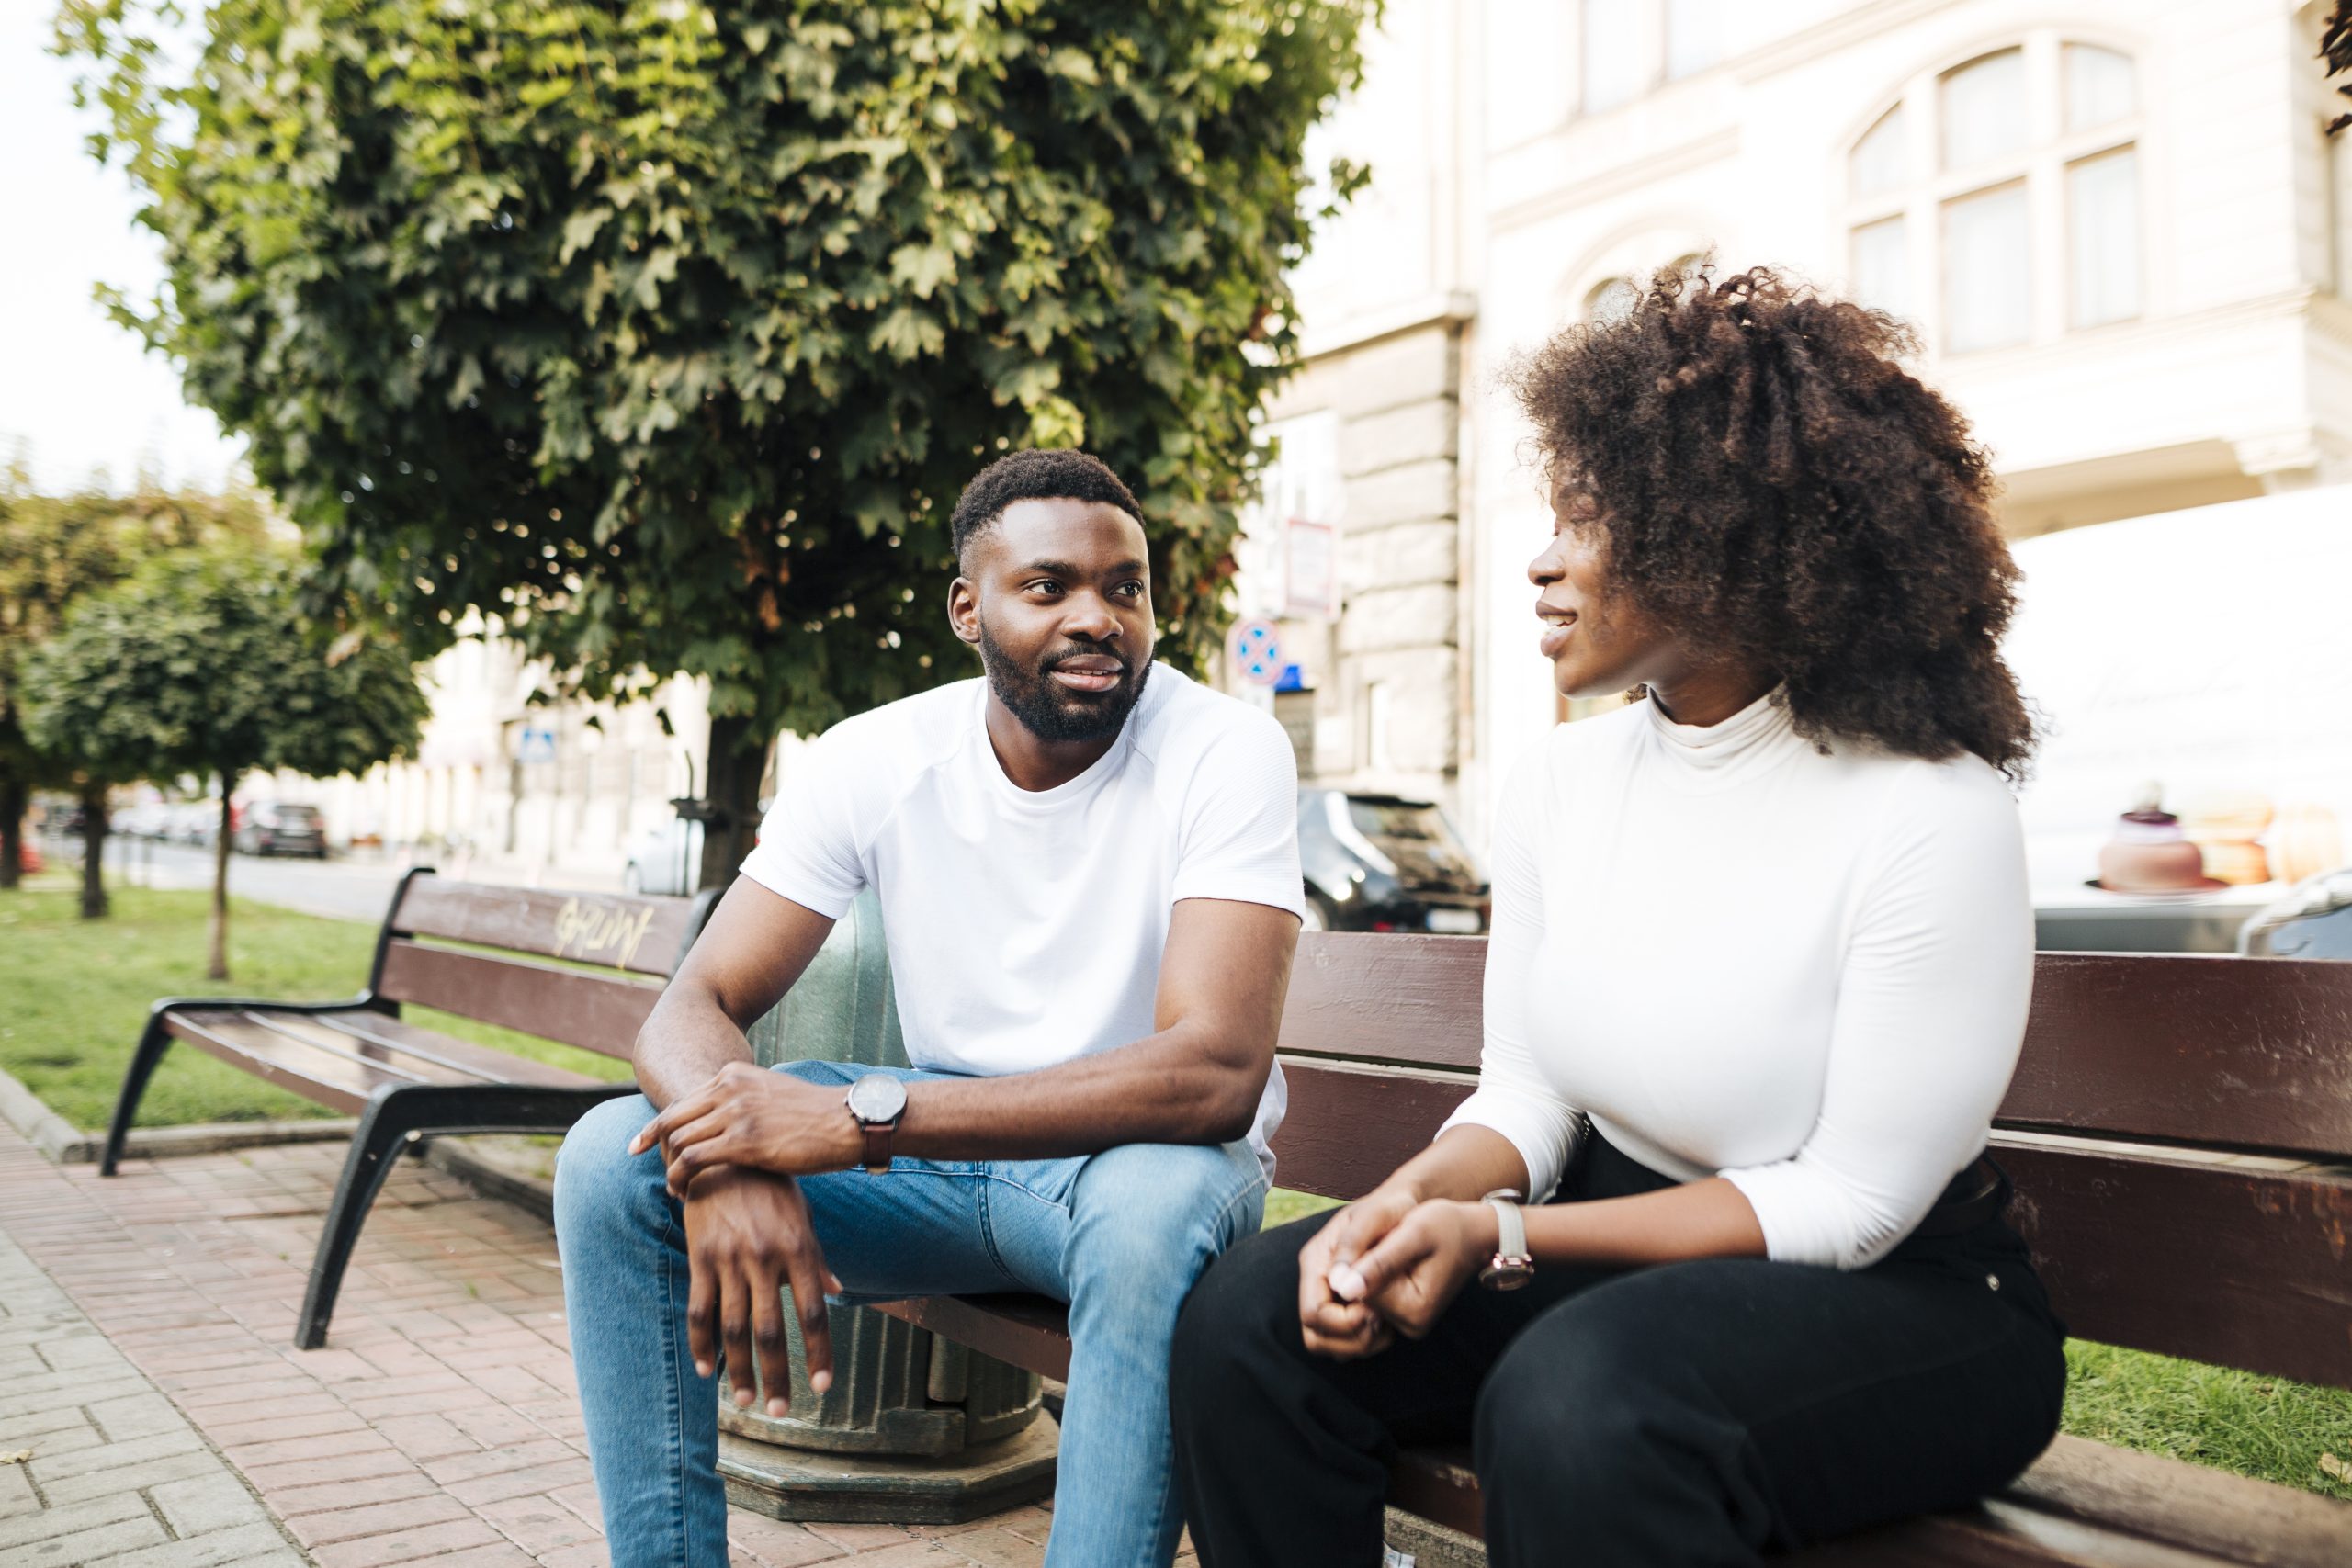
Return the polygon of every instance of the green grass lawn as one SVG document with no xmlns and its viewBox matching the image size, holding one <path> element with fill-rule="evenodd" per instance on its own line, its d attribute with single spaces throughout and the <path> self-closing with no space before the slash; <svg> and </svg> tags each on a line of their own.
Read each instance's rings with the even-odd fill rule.
<svg viewBox="0 0 2352 1568">
<path fill-rule="evenodd" d="M 86 923 L 76 918 L 77 897 L 67 877 L 51 873 L 15 895 L 0 895 L 0 1067 L 21 1079 L 65 1119 L 83 1128 L 103 1128 L 150 1001 L 164 995 L 235 993 L 288 999 L 326 999 L 353 994 L 365 979 L 376 929 L 232 899 L 230 984 L 204 982 L 206 894 L 117 888 L 111 919 Z M 2322 1465 L 2352 1466 L 2352 1394 L 2079 1341 L 2070 1344 L 2066 1431 L 2351 1500 L 2352 1487 Z M 141 1104 L 141 1124 L 162 1125 L 326 1114 L 196 1051 L 183 1047 L 168 1054 Z M 437 1029 L 617 1081 L 628 1076 L 626 1063 L 413 1007 L 403 1015 Z M 1280 1190 L 1268 1199 L 1266 1224 L 1278 1224 L 1329 1206 L 1328 1200 Z"/>
<path fill-rule="evenodd" d="M 78 897 L 67 877 L 49 873 L 16 893 L 0 896 L 0 1066 L 23 1082 L 68 1122 L 85 1129 L 103 1129 L 151 1002 L 163 996 L 233 994 L 291 1000 L 322 1000 L 351 996 L 364 985 L 377 928 L 232 898 L 229 983 L 205 981 L 208 893 L 112 888 L 113 916 L 97 922 L 78 919 Z M 266 1084 L 190 1047 L 168 1052 L 143 1097 L 138 1124 L 149 1126 L 331 1115 L 330 1111 Z M 628 1077 L 627 1063 L 423 1009 L 407 1008 L 402 1016 L 422 1025 L 616 1081 Z"/>
</svg>

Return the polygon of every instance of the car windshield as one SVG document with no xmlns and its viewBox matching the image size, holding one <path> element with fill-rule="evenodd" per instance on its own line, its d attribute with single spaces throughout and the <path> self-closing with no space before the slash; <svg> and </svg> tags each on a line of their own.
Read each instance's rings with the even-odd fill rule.
<svg viewBox="0 0 2352 1568">
<path fill-rule="evenodd" d="M 1441 808 L 1430 804 L 1351 796 L 1348 803 L 1350 817 L 1359 830 L 1371 837 L 1416 841 L 1434 845 L 1451 846 L 1454 838 Z"/>
<path fill-rule="evenodd" d="M 285 825 L 298 827 L 315 826 L 319 819 L 319 814 L 315 808 L 308 806 L 280 806 L 274 808 L 273 814 L 277 820 Z"/>
</svg>

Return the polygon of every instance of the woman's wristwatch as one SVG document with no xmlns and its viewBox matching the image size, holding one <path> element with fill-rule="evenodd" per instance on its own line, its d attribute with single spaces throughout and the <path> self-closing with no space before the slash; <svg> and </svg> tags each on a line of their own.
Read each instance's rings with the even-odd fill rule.
<svg viewBox="0 0 2352 1568">
<path fill-rule="evenodd" d="M 1478 1281 L 1483 1288 L 1499 1291 L 1517 1290 L 1530 1281 L 1535 1268 L 1527 1245 L 1523 1217 L 1518 1201 L 1521 1195 L 1514 1190 L 1498 1190 L 1483 1199 L 1496 1213 L 1498 1230 L 1497 1249 L 1491 1260 L 1479 1271 Z"/>
</svg>

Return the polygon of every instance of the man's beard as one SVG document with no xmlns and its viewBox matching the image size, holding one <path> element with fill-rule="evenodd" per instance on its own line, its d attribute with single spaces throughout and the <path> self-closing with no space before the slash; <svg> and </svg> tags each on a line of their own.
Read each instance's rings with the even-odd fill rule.
<svg viewBox="0 0 2352 1568">
<path fill-rule="evenodd" d="M 1068 645 L 1033 670 L 1024 667 L 995 641 L 983 620 L 979 628 L 979 644 L 984 669 L 995 695 L 1038 739 L 1049 742 L 1087 742 L 1116 735 L 1139 700 L 1151 668 L 1148 660 L 1138 668 L 1133 661 L 1102 648 Z M 1051 681 L 1050 671 L 1062 660 L 1080 657 L 1107 657 L 1119 660 L 1125 668 L 1117 684 L 1102 693 L 1078 693 Z"/>
</svg>

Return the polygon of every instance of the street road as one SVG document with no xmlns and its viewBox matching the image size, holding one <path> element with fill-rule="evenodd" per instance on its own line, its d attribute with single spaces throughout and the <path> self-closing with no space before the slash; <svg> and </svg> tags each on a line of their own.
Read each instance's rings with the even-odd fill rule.
<svg viewBox="0 0 2352 1568">
<path fill-rule="evenodd" d="M 390 861 L 314 861 L 232 855 L 228 884 L 231 894 L 310 914 L 380 924 L 402 866 Z M 111 884 L 167 889 L 209 889 L 214 873 L 211 849 L 109 836 L 106 848 L 107 871 Z"/>
</svg>

